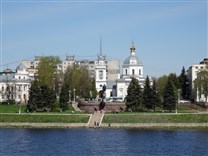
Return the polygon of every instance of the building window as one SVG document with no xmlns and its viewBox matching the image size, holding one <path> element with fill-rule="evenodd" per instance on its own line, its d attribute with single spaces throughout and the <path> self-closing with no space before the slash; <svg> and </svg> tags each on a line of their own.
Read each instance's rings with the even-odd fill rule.
<svg viewBox="0 0 208 156">
<path fill-rule="evenodd" d="M 101 69 L 99 72 L 99 78 L 102 79 L 103 79 L 103 71 Z"/>
<path fill-rule="evenodd" d="M 19 78 L 20 79 L 21 79 L 20 75 Z"/>
<path fill-rule="evenodd" d="M 4 91 L 4 87 L 2 85 L 2 91 Z"/>
<path fill-rule="evenodd" d="M 126 74 L 127 76 L 127 69 L 125 69 Z"/>
<path fill-rule="evenodd" d="M 6 90 L 9 91 L 10 91 L 10 87 L 8 85 Z"/>
<path fill-rule="evenodd" d="M 139 75 L 141 75 L 141 69 L 139 69 Z"/>
<path fill-rule="evenodd" d="M 132 71 L 132 75 L 135 75 L 135 72 L 133 68 Z"/>
</svg>

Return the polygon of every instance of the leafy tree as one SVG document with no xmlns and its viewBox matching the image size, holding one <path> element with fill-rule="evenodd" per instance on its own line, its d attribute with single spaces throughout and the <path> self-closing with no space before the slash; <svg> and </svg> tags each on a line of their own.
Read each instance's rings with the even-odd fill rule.
<svg viewBox="0 0 208 156">
<path fill-rule="evenodd" d="M 168 77 L 168 78 L 172 83 L 174 86 L 174 90 L 176 91 L 179 87 L 179 83 L 177 75 L 174 73 L 170 73 Z"/>
<path fill-rule="evenodd" d="M 195 79 L 194 84 L 195 87 L 198 93 L 198 96 L 200 100 L 202 94 L 204 94 L 206 100 L 207 102 L 208 94 L 208 71 L 204 70 L 200 71 L 197 75 L 197 79 Z"/>
<path fill-rule="evenodd" d="M 144 88 L 143 93 L 143 103 L 144 105 L 148 110 L 153 108 L 154 99 L 153 98 L 153 91 L 150 85 L 150 81 L 148 76 L 147 75 Z"/>
<path fill-rule="evenodd" d="M 164 75 L 163 76 L 158 78 L 157 83 L 158 93 L 162 101 L 163 101 L 164 93 L 164 89 L 166 84 L 168 80 L 168 76 Z"/>
<path fill-rule="evenodd" d="M 72 93 L 74 88 L 75 90 L 76 88 L 76 95 L 78 95 L 83 98 L 89 98 L 90 96 L 90 92 L 91 92 L 97 89 L 95 89 L 95 84 L 93 80 L 91 79 L 88 70 L 84 67 L 80 67 L 75 65 L 72 67 L 68 67 L 64 75 L 64 85 L 67 86 L 68 86 L 69 90 L 71 90 Z"/>
<path fill-rule="evenodd" d="M 185 70 L 184 66 L 183 68 L 180 75 L 179 75 L 178 79 L 179 83 L 179 87 L 181 90 L 181 95 L 183 99 L 188 99 L 189 95 L 188 94 L 189 87 L 188 89 L 188 78 L 185 71 Z"/>
<path fill-rule="evenodd" d="M 133 77 L 129 85 L 127 90 L 126 103 L 127 109 L 131 109 L 133 111 L 137 111 L 141 110 L 142 104 L 142 93 L 141 88 L 137 79 Z"/>
<path fill-rule="evenodd" d="M 163 104 L 163 108 L 169 110 L 171 112 L 174 108 L 175 110 L 177 98 L 175 93 L 174 88 L 173 82 L 169 76 L 169 78 L 167 84 L 165 85 L 164 92 L 164 99 L 163 97 L 164 101 Z"/>
<path fill-rule="evenodd" d="M 50 88 L 54 88 L 52 89 L 56 88 L 54 86 L 54 80 L 57 75 L 57 64 L 59 64 L 61 62 L 59 57 L 51 56 L 46 56 L 48 57 L 43 57 L 41 58 L 39 63 L 38 66 L 38 79 L 40 83 L 40 85 L 44 86 L 45 85 L 49 87 Z"/>
<path fill-rule="evenodd" d="M 91 82 L 91 98 L 94 98 L 94 100 L 97 96 L 97 92 L 95 84 L 95 80 L 94 78 Z"/>
<path fill-rule="evenodd" d="M 155 112 L 155 108 L 156 106 L 160 106 L 161 99 L 160 101 L 160 99 L 158 90 L 156 84 L 156 80 L 153 80 L 152 90 L 153 100 L 152 99 L 153 103 L 153 108 Z"/>
<path fill-rule="evenodd" d="M 64 111 L 68 109 L 69 94 L 69 90 L 68 87 L 64 86 L 63 86 L 61 90 L 59 102 L 60 104 L 60 108 Z"/>
<path fill-rule="evenodd" d="M 80 89 L 80 93 L 79 93 L 81 97 L 86 98 L 90 98 L 90 92 L 92 89 L 92 79 L 90 78 L 89 71 L 85 68 L 81 67 L 83 68 L 80 68 L 81 75 L 79 80 L 79 84 L 80 84 L 78 88 Z"/>
</svg>

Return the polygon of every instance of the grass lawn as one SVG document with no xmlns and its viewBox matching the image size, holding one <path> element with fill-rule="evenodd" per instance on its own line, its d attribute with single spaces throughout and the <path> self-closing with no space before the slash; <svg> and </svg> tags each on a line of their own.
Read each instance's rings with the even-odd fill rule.
<svg viewBox="0 0 208 156">
<path fill-rule="evenodd" d="M 26 106 L 26 105 L 9 104 L 11 105 L 4 104 L 1 104 L 0 102 L 0 113 L 18 113 L 19 112 L 19 108 L 21 108 L 21 112 L 25 112 Z"/>
<path fill-rule="evenodd" d="M 53 122 L 58 123 L 87 123 L 89 119 L 90 116 L 88 115 L 55 115 L 49 115 L 43 114 L 45 115 L 35 114 L 0 114 L 0 122 L 28 122 L 45 123 Z"/>
<path fill-rule="evenodd" d="M 154 114 L 113 114 L 108 114 L 108 115 L 106 114 L 103 119 L 103 123 L 207 123 L 208 121 L 208 114 L 160 114 L 162 115 Z"/>
<path fill-rule="evenodd" d="M 17 104 L 11 104 L 9 105 L 0 103 L 0 113 L 19 113 L 19 108 L 21 108 L 21 113 L 27 113 L 25 112 L 26 108 L 26 105 L 24 104 L 19 105 Z M 60 113 L 60 109 L 56 109 L 56 111 L 50 112 L 44 112 L 40 111 L 38 112 L 34 112 L 34 114 L 88 114 L 85 112 L 76 112 L 72 106 L 73 105 L 69 104 L 69 109 L 65 111 L 61 112 Z"/>
</svg>

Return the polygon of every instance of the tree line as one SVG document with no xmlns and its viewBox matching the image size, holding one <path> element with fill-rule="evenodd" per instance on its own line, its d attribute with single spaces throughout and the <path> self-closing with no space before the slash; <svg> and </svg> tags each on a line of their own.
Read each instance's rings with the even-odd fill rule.
<svg viewBox="0 0 208 156">
<path fill-rule="evenodd" d="M 175 91 L 175 88 L 173 80 L 171 79 L 172 74 L 171 73 L 168 77 L 168 81 L 166 83 L 164 87 L 162 99 L 160 96 L 159 90 L 157 86 L 156 85 L 156 80 L 153 80 L 152 86 L 151 84 L 150 86 L 150 81 L 148 75 L 146 78 L 144 88 L 141 88 L 137 79 L 133 77 L 130 83 L 127 91 L 126 102 L 127 110 L 130 111 L 144 111 L 145 109 L 146 108 L 149 112 L 151 109 L 155 111 L 156 107 L 161 107 L 166 110 L 169 110 L 170 112 L 175 108 L 177 100 L 177 95 Z"/>
<path fill-rule="evenodd" d="M 152 109 L 155 111 L 155 107 L 160 107 L 171 112 L 171 111 L 176 109 L 176 105 L 178 102 L 178 98 L 188 100 L 195 102 L 198 93 L 198 95 L 199 99 L 203 93 L 206 98 L 206 102 L 207 101 L 208 93 L 208 71 L 204 70 L 200 71 L 197 75 L 197 78 L 195 79 L 193 89 L 192 89 L 190 84 L 192 83 L 188 78 L 187 74 L 184 67 L 183 67 L 180 75 L 178 76 L 174 73 L 170 73 L 167 77 L 167 75 L 162 76 L 157 79 L 154 79 L 152 85 L 150 85 L 150 81 L 148 75 L 147 78 L 146 77 L 144 88 L 141 88 L 137 79 L 132 77 L 132 81 L 131 81 L 127 91 L 126 102 L 127 109 L 133 111 L 144 111 L 144 109 L 147 109 L 148 111 Z"/>
<path fill-rule="evenodd" d="M 64 111 L 68 109 L 68 102 L 77 97 L 73 97 L 77 95 L 81 98 L 95 98 L 97 94 L 96 91 L 94 79 L 91 78 L 88 71 L 86 67 L 80 67 L 77 65 L 69 66 L 64 73 L 57 70 L 57 66 L 62 61 L 58 57 L 52 56 L 42 57 L 38 65 L 38 72 L 37 76 L 31 85 L 29 92 L 29 98 L 27 106 L 27 111 L 31 112 L 39 110 L 44 111 L 55 111 L 60 109 Z"/>
<path fill-rule="evenodd" d="M 61 63 L 60 57 L 52 56 L 42 57 L 38 65 L 38 72 L 37 76 L 33 82 L 31 83 L 31 87 L 29 91 L 29 98 L 27 106 L 27 111 L 46 110 L 53 110 L 51 111 L 62 109 L 60 110 L 64 111 L 68 109 L 68 102 L 77 98 L 73 96 L 77 96 L 80 98 L 96 98 L 97 92 L 95 86 L 95 80 L 90 77 L 88 69 L 84 67 L 81 67 L 75 64 L 68 67 L 64 73 L 61 71 L 57 70 L 57 66 Z M 201 95 L 203 93 L 207 98 L 208 92 L 208 71 L 202 71 L 198 73 L 198 77 L 194 82 L 194 90 L 191 94 L 190 83 L 187 75 L 184 66 L 179 76 L 171 72 L 168 76 L 165 75 L 153 80 L 151 85 L 149 77 L 146 78 L 144 88 L 140 86 L 137 79 L 133 78 L 128 88 L 126 99 L 126 103 L 127 109 L 134 111 L 142 111 L 145 107 L 148 111 L 152 109 L 155 111 L 155 107 L 159 106 L 170 111 L 175 109 L 178 96 L 178 92 L 180 89 L 180 99 L 188 99 L 194 101 L 196 98 L 197 94 Z"/>
</svg>

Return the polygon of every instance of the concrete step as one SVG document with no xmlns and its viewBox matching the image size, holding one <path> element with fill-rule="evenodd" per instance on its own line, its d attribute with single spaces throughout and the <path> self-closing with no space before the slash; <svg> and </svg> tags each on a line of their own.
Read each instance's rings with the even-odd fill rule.
<svg viewBox="0 0 208 156">
<path fill-rule="evenodd" d="M 94 112 L 91 117 L 89 122 L 88 127 L 92 127 L 90 128 L 95 127 L 99 127 L 101 125 L 104 114 L 104 112 L 97 111 L 99 112 Z"/>
</svg>

